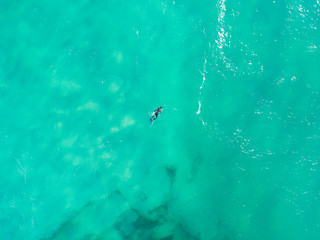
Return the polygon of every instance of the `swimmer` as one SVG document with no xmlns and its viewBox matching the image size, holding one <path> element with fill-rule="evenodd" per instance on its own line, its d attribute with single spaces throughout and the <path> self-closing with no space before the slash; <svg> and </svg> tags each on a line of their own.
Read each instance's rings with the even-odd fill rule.
<svg viewBox="0 0 320 240">
<path fill-rule="evenodd" d="M 153 122 L 156 118 L 157 120 L 158 115 L 160 114 L 162 110 L 162 106 L 161 106 L 155 110 L 152 114 L 152 118 L 151 116 L 150 121 L 152 121 Z"/>
</svg>

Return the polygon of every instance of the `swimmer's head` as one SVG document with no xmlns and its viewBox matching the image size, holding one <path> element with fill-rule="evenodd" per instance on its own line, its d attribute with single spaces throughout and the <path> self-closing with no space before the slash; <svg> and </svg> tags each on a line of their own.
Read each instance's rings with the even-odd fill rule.
<svg viewBox="0 0 320 240">
<path fill-rule="evenodd" d="M 159 107 L 162 108 L 162 106 Z"/>
</svg>

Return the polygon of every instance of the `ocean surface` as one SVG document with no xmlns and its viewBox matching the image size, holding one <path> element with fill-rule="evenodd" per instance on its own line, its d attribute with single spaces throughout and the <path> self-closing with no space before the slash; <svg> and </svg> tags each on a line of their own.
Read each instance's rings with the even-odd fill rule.
<svg viewBox="0 0 320 240">
<path fill-rule="evenodd" d="M 0 240 L 7 240 L 271 240 L 318 240 L 320 235 L 320 33 L 320 0 L 199 0 L 137 0 L 133 1 L 115 0 L 44 1 L 36 0 L 8 1 L 0 0 L 0 111 Z M 161 105 L 164 109 L 151 127 L 149 123 L 150 114 Z"/>
</svg>

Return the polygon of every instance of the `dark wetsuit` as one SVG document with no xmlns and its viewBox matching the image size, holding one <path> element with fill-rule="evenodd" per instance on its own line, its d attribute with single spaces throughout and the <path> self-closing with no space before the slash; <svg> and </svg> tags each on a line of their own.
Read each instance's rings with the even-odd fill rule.
<svg viewBox="0 0 320 240">
<path fill-rule="evenodd" d="M 156 109 L 153 113 L 153 116 L 149 119 L 152 121 L 154 121 L 158 116 L 161 112 L 162 111 L 162 107 L 160 107 Z"/>
</svg>

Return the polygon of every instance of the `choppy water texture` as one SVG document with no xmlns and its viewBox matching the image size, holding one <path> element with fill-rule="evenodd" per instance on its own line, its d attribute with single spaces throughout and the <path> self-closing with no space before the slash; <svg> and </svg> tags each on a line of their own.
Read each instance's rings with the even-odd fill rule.
<svg viewBox="0 0 320 240">
<path fill-rule="evenodd" d="M 320 39 L 319 24 L 320 2 L 313 0 L 264 1 L 260 0 L 176 1 L 139 0 L 135 1 L 96 0 L 90 1 L 2 1 L 0 3 L 1 34 L 0 43 L 0 160 L 0 238 L 18 240 L 102 239 L 106 240 L 135 239 L 191 240 L 320 239 L 320 177 L 319 173 L 320 145 L 319 117 L 320 109 Z M 148 121 L 150 112 L 161 105 L 165 109 L 150 129 Z"/>
</svg>

